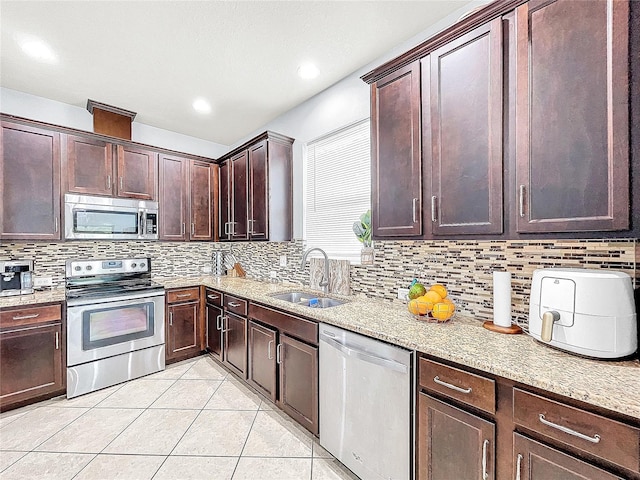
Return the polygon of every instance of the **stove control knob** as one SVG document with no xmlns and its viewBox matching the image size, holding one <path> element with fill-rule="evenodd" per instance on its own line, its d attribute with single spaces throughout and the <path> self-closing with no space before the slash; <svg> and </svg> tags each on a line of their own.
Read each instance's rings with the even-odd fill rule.
<svg viewBox="0 0 640 480">
<path fill-rule="evenodd" d="M 83 268 L 80 266 L 75 266 L 74 269 L 75 271 L 79 271 Z"/>
<path fill-rule="evenodd" d="M 91 265 L 87 265 L 86 269 L 89 271 L 92 270 L 92 266 Z"/>
<path fill-rule="evenodd" d="M 131 265 L 131 268 L 136 268 L 137 265 L 134 261 Z"/>
<path fill-rule="evenodd" d="M 141 264 L 140 262 L 140 267 L 141 269 L 146 268 L 146 265 L 143 261 Z"/>
</svg>

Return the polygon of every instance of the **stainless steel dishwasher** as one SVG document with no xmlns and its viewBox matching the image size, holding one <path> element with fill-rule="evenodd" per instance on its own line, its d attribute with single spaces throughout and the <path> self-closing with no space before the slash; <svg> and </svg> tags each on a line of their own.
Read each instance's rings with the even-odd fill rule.
<svg viewBox="0 0 640 480">
<path fill-rule="evenodd" d="M 319 351 L 319 426 L 320 444 L 363 480 L 376 479 L 410 480 L 412 473 L 412 432 L 411 421 L 413 417 L 412 370 L 413 352 L 326 324 L 320 324 Z"/>
</svg>

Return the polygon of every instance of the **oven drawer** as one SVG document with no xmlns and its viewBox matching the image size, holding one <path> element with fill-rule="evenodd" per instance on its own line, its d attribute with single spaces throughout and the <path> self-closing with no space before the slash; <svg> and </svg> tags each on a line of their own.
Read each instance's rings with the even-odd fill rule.
<svg viewBox="0 0 640 480">
<path fill-rule="evenodd" d="M 420 357 L 419 370 L 419 380 L 420 386 L 427 390 L 449 397 L 492 414 L 496 412 L 496 389 L 494 380 Z"/>
<path fill-rule="evenodd" d="M 217 306 L 222 307 L 223 303 L 223 294 L 220 292 L 212 289 L 206 288 L 206 295 L 205 299 L 207 304 L 209 304 Z"/>
<path fill-rule="evenodd" d="M 19 307 L 8 310 L 3 310 L 0 314 L 0 328 L 3 329 L 50 322 L 61 321 L 61 304 L 54 305 Z"/>
<path fill-rule="evenodd" d="M 180 303 L 190 301 L 199 300 L 199 287 L 190 287 L 181 289 L 169 290 L 166 292 L 167 298 L 167 303 Z"/>
<path fill-rule="evenodd" d="M 229 295 L 224 295 L 224 299 L 223 301 L 225 309 L 238 315 L 247 317 L 247 301 L 243 299 Z"/>
<path fill-rule="evenodd" d="M 515 423 L 527 429 L 561 442 L 634 471 L 638 471 L 640 464 L 640 429 L 635 428 L 611 419 L 534 394 L 515 388 L 513 392 L 513 418 Z"/>
</svg>

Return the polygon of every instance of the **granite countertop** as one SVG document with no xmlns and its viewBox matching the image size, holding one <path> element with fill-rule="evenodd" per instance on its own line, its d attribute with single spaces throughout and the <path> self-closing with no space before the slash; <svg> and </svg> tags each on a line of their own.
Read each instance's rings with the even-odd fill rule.
<svg viewBox="0 0 640 480">
<path fill-rule="evenodd" d="M 202 276 L 198 277 L 170 278 L 152 277 L 155 281 L 169 288 L 177 288 L 204 285 L 257 302 L 360 333 L 512 380 L 640 419 L 640 361 L 608 361 L 590 360 L 556 350 L 540 344 L 527 335 L 504 335 L 484 329 L 480 321 L 458 315 L 450 322 L 442 324 L 424 322 L 413 317 L 404 304 L 388 302 L 364 297 L 331 295 L 348 301 L 344 305 L 323 309 L 315 309 L 273 298 L 271 294 L 295 290 L 310 290 L 290 284 L 276 284 L 238 278 Z M 64 289 L 55 289 L 30 295 L 0 298 L 0 307 L 16 306 L 64 300 Z"/>
</svg>

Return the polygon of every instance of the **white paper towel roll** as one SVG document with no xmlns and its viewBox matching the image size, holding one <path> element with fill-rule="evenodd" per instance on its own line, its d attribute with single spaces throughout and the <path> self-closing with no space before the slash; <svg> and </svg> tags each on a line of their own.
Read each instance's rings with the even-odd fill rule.
<svg viewBox="0 0 640 480">
<path fill-rule="evenodd" d="M 511 273 L 509 272 L 493 271 L 493 291 L 494 295 L 493 312 L 493 323 L 498 326 L 505 327 L 511 327 Z"/>
</svg>

